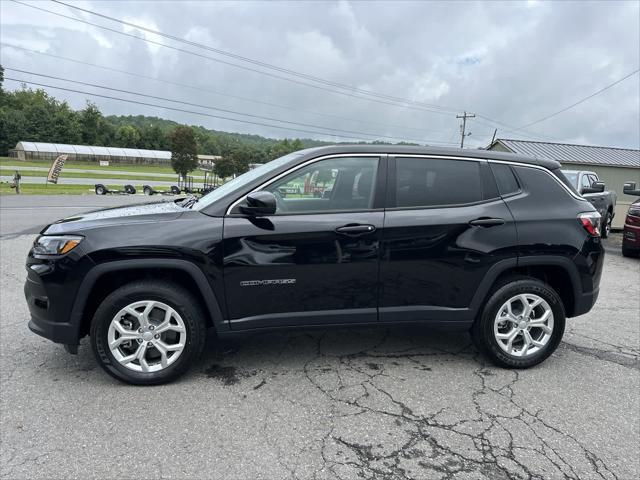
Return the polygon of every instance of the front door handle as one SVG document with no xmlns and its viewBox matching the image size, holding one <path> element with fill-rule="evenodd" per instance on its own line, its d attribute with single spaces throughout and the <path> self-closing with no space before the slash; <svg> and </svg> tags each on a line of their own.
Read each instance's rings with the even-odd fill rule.
<svg viewBox="0 0 640 480">
<path fill-rule="evenodd" d="M 376 229 L 374 225 L 363 225 L 359 224 L 357 225 L 348 225 L 336 228 L 335 232 L 342 234 L 355 236 L 369 233 L 373 233 Z"/>
<path fill-rule="evenodd" d="M 488 227 L 502 225 L 506 222 L 501 218 L 479 218 L 469 222 L 470 225 L 475 226 Z"/>
</svg>

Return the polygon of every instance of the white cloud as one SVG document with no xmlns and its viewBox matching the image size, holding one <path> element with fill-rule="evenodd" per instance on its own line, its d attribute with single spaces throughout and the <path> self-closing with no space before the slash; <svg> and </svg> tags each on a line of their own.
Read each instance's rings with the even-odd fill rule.
<svg viewBox="0 0 640 480">
<path fill-rule="evenodd" d="M 394 96 L 474 112 L 516 127 L 559 110 L 637 68 L 640 56 L 640 6 L 639 2 L 282 2 L 105 2 L 83 1 L 80 6 L 176 36 L 333 81 Z M 59 60 L 2 48 L 2 61 L 5 66 L 48 73 L 181 100 L 289 120 L 400 137 L 442 141 L 457 140 L 455 110 L 441 114 L 391 106 L 299 85 L 187 54 L 7 2 L 0 2 L 0 40 L 32 49 L 226 93 L 293 107 L 288 110 L 127 76 Z M 565 113 L 530 128 L 543 138 L 599 144 L 638 147 L 639 75 Z M 266 127 L 251 126 L 105 100 L 95 100 L 105 113 L 132 114 L 162 114 L 175 120 L 228 130 L 289 137 L 299 134 Z M 232 63 L 242 61 L 178 43 L 132 27 L 126 27 L 54 4 L 40 2 L 36 5 Z M 484 145 L 490 140 L 495 125 L 478 117 L 469 121 L 469 145 Z M 81 107 L 84 97 L 52 90 L 53 94 Z M 498 125 L 498 136 L 512 137 L 519 135 Z M 345 120 L 314 115 L 308 111 L 351 119 Z"/>
</svg>

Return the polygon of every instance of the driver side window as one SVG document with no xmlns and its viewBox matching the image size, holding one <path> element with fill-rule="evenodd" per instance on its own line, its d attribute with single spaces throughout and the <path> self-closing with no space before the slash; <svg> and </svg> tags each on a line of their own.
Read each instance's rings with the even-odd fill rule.
<svg viewBox="0 0 640 480">
<path fill-rule="evenodd" d="M 276 196 L 277 202 L 276 214 L 307 213 L 321 213 L 335 211 L 364 210 L 372 208 L 375 189 L 375 181 L 377 173 L 379 159 L 370 157 L 346 157 L 329 159 L 318 161 L 297 170 L 268 186 L 264 190 L 272 192 Z"/>
</svg>

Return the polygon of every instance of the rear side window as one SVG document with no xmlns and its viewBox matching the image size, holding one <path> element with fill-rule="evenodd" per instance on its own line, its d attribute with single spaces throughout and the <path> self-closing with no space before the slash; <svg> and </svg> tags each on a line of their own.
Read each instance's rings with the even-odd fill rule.
<svg viewBox="0 0 640 480">
<path fill-rule="evenodd" d="M 466 204 L 483 200 L 482 183 L 480 171 L 480 163 L 473 161 L 434 159 L 413 158 L 396 158 L 396 207 L 425 207 Z"/>
<path fill-rule="evenodd" d="M 498 164 L 492 163 L 491 166 L 497 185 L 499 193 L 503 196 L 518 192 L 520 188 L 516 178 L 510 166 L 502 164 Z"/>
</svg>

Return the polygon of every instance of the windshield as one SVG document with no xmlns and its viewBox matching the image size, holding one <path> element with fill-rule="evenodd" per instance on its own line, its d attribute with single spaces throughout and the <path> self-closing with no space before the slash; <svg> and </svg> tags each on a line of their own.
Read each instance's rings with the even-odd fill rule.
<svg viewBox="0 0 640 480">
<path fill-rule="evenodd" d="M 578 172 L 574 171 L 562 170 L 562 172 L 567 179 L 573 186 L 577 191 L 578 188 L 578 176 L 579 178 Z"/>
<path fill-rule="evenodd" d="M 231 180 L 202 197 L 193 207 L 194 210 L 200 210 L 208 206 L 232 192 L 251 182 L 257 178 L 287 163 L 292 159 L 302 154 L 298 151 L 273 160 L 247 172 Z"/>
</svg>

